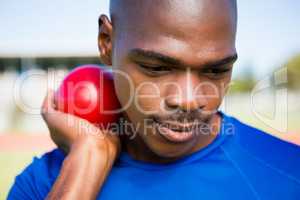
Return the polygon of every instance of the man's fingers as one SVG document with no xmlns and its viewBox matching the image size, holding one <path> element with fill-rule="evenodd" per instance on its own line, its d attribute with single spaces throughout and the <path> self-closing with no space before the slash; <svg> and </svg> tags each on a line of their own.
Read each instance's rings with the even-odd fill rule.
<svg viewBox="0 0 300 200">
<path fill-rule="evenodd" d="M 93 139 L 103 139 L 108 138 L 114 143 L 118 145 L 118 134 L 112 131 L 108 128 L 104 128 L 91 123 L 86 120 L 70 114 L 62 112 L 56 109 L 54 98 L 54 94 L 55 94 L 53 90 L 49 90 L 42 104 L 41 113 L 46 123 L 49 128 L 51 135 L 53 139 L 58 145 L 63 143 L 68 145 L 72 143 L 76 138 L 81 136 L 85 137 L 94 136 Z"/>
<path fill-rule="evenodd" d="M 42 114 L 46 114 L 49 113 L 54 112 L 56 107 L 54 101 L 54 91 L 50 89 L 49 89 L 45 98 L 44 99 L 41 110 Z"/>
</svg>

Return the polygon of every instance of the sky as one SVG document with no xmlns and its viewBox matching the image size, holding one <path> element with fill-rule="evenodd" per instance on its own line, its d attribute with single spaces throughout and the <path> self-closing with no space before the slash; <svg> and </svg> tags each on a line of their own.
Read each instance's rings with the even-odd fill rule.
<svg viewBox="0 0 300 200">
<path fill-rule="evenodd" d="M 33 0 L 19 1 L 21 0 L 0 0 L 0 56 L 37 56 L 56 55 L 60 56 L 67 55 L 98 55 L 97 42 L 97 22 L 98 16 L 102 13 L 108 14 L 109 0 L 53 0 L 49 1 Z M 239 16 L 237 46 L 239 57 L 236 67 L 235 74 L 237 75 L 243 72 L 250 66 L 255 68 L 254 73 L 258 76 L 264 76 L 268 74 L 273 70 L 282 66 L 288 58 L 300 52 L 300 0 L 253 0 L 249 1 L 245 0 L 238 1 Z"/>
</svg>

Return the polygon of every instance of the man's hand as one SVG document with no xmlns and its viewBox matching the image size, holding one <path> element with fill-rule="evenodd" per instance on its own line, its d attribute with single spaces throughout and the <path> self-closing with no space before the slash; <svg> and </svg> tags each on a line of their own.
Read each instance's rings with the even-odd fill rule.
<svg viewBox="0 0 300 200">
<path fill-rule="evenodd" d="M 61 112 L 55 109 L 54 98 L 53 92 L 51 90 L 45 99 L 42 108 L 42 115 L 49 128 L 53 141 L 68 154 L 64 161 L 59 175 L 55 183 L 47 197 L 47 199 L 95 199 L 97 196 L 116 159 L 121 148 L 119 137 L 106 130 L 102 130 L 85 120 L 72 115 Z"/>
<path fill-rule="evenodd" d="M 120 142 L 119 137 L 115 134 L 107 130 L 101 130 L 97 127 L 86 120 L 75 116 L 70 114 L 64 113 L 56 110 L 56 106 L 54 100 L 54 93 L 51 89 L 47 95 L 43 103 L 41 111 L 42 116 L 46 123 L 49 129 L 50 133 L 52 139 L 56 145 L 67 153 L 75 143 L 80 141 L 77 140 L 90 140 L 95 143 L 97 147 L 105 151 L 109 151 L 109 153 L 116 154 L 120 151 Z"/>
</svg>

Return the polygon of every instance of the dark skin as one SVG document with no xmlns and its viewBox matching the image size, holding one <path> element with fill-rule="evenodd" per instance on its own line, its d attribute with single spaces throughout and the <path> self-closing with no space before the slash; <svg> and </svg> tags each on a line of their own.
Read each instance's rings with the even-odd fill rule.
<svg viewBox="0 0 300 200">
<path fill-rule="evenodd" d="M 221 104 L 231 78 L 233 64 L 237 58 L 235 46 L 236 26 L 236 6 L 233 0 L 220 0 L 216 1 L 206 0 L 164 0 L 130 0 L 126 1 L 115 0 L 111 2 L 111 21 L 103 14 L 99 19 L 99 36 L 98 40 L 100 55 L 102 62 L 129 76 L 131 81 L 116 73 L 114 78 L 117 95 L 121 103 L 126 109 L 124 113 L 125 118 L 139 130 L 133 139 L 124 138 L 122 149 L 138 160 L 155 163 L 162 163 L 171 162 L 206 147 L 216 138 L 221 122 L 220 115 L 215 112 Z M 121 143 L 119 137 L 100 130 L 100 134 L 95 135 L 80 129 L 76 125 L 83 123 L 96 129 L 93 125 L 82 119 L 55 110 L 51 91 L 44 103 L 42 114 L 50 130 L 52 138 L 57 145 L 68 153 L 58 178 L 47 199 L 95 199 L 121 149 Z M 161 135 L 156 127 L 157 124 L 170 124 L 177 127 L 184 127 L 194 122 L 211 128 L 199 131 L 186 141 L 176 142 L 168 140 Z M 128 103 L 132 96 L 130 92 L 134 92 L 135 102 Z M 72 127 L 68 127 L 68 120 L 74 122 Z M 148 121 L 146 130 L 144 121 Z M 133 85 L 133 91 L 128 87 Z"/>
<path fill-rule="evenodd" d="M 156 85 L 159 89 L 157 97 L 138 99 L 138 106 L 144 111 L 157 111 L 154 115 L 162 120 L 171 117 L 164 110 L 176 109 L 189 112 L 200 108 L 205 111 L 216 111 L 221 104 L 226 88 L 230 81 L 233 64 L 237 58 L 235 45 L 236 19 L 232 2 L 226 0 L 213 3 L 208 1 L 201 1 L 201 3 L 194 1 L 159 1 L 159 8 L 155 2 L 138 4 L 131 3 L 125 11 L 117 10 L 126 4 L 117 0 L 112 6 L 112 23 L 104 16 L 100 17 L 99 47 L 102 60 L 130 76 L 135 89 L 145 82 L 153 82 L 154 86 L 143 86 L 135 95 L 149 94 L 155 96 L 156 92 Z M 167 142 L 156 133 L 153 127 L 149 129 L 146 135 L 143 131 L 145 126 L 140 126 L 140 130 L 137 138 L 127 143 L 127 151 L 136 159 L 154 162 L 167 162 L 192 153 L 208 145 L 215 138 L 217 134 L 200 135 L 187 142 L 178 144 Z M 135 125 L 139 124 L 144 125 L 143 121 L 152 118 L 138 109 L 136 104 L 132 103 L 126 112 L 130 121 Z M 130 93 L 129 89 L 124 89 L 124 85 L 128 85 L 127 80 L 119 76 L 115 76 L 116 91 L 123 106 L 129 101 Z M 217 124 L 221 121 L 217 115 L 204 115 L 199 112 L 194 116 L 200 118 L 207 123 Z M 187 90 L 194 90 L 195 94 L 190 98 Z M 178 88 L 165 83 L 169 82 L 176 83 Z M 165 107 L 160 107 L 160 102 L 165 102 Z M 224 12 L 224 9 L 231 9 L 231 12 Z M 156 13 L 151 15 L 146 10 Z M 195 91 L 200 84 L 204 85 Z M 205 12 L 199 12 L 202 8 Z"/>
</svg>

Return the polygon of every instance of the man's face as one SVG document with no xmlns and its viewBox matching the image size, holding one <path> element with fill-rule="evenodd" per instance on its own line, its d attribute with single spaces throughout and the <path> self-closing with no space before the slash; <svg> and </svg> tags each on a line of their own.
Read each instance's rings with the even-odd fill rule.
<svg viewBox="0 0 300 200">
<path fill-rule="evenodd" d="M 140 4 L 131 5 L 112 19 L 113 24 L 112 49 L 112 65 L 117 71 L 114 76 L 117 95 L 125 110 L 127 117 L 137 130 L 136 134 L 151 151 L 160 157 L 179 157 L 189 153 L 198 144 L 205 134 L 211 132 L 207 129 L 212 123 L 215 112 L 221 103 L 231 78 L 233 64 L 236 59 L 235 40 L 236 20 L 233 6 L 227 0 L 213 1 L 201 1 L 197 0 L 181 1 L 173 1 L 166 3 L 158 3 L 159 7 L 154 1 L 146 1 Z"/>
</svg>

